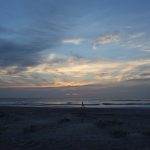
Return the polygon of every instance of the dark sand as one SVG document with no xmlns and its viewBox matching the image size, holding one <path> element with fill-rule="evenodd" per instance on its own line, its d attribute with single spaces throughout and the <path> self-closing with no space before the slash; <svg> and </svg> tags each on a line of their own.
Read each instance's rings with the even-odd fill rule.
<svg viewBox="0 0 150 150">
<path fill-rule="evenodd" d="M 150 150 L 150 109 L 136 108 L 129 108 L 115 109 L 105 108 L 97 109 L 89 108 L 83 111 L 79 108 L 42 108 L 8 107 L 0 107 L 0 150 Z"/>
</svg>

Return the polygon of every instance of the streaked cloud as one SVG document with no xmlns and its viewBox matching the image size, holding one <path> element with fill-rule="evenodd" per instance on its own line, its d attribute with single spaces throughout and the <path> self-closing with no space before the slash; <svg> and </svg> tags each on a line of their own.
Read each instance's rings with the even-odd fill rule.
<svg viewBox="0 0 150 150">
<path fill-rule="evenodd" d="M 102 45 L 106 44 L 115 43 L 119 41 L 120 41 L 120 37 L 118 33 L 109 33 L 111 34 L 107 34 L 103 36 L 98 37 L 92 44 L 92 48 L 95 49 L 99 46 Z"/>
<path fill-rule="evenodd" d="M 146 49 L 148 50 L 142 50 L 143 52 L 150 53 L 150 49 Z"/>
<path fill-rule="evenodd" d="M 149 79 L 150 77 L 149 73 L 150 71 L 150 59 L 130 60 L 126 61 L 112 60 L 105 60 L 93 59 L 93 60 L 85 58 L 81 58 L 73 56 L 67 57 L 59 55 L 54 54 L 50 54 L 47 58 L 43 59 L 42 63 L 35 66 L 26 67 L 24 70 L 19 70 L 17 66 L 8 67 L 0 69 L 1 79 L 3 82 L 0 83 L 0 87 L 6 86 L 7 87 L 34 87 L 50 87 L 73 86 L 79 86 L 97 84 L 107 85 L 130 80 L 134 80 Z"/>
<path fill-rule="evenodd" d="M 143 32 L 139 32 L 134 34 L 133 34 L 129 36 L 130 39 L 134 39 L 139 38 L 145 35 L 147 33 Z"/>
<path fill-rule="evenodd" d="M 86 40 L 83 38 L 73 38 L 71 39 L 66 39 L 62 40 L 63 45 L 64 44 L 68 44 L 79 45 Z"/>
</svg>

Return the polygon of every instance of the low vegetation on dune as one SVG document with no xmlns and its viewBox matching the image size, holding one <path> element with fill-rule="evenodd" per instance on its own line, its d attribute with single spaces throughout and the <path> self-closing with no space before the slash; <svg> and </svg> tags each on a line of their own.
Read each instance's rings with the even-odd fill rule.
<svg viewBox="0 0 150 150">
<path fill-rule="evenodd" d="M 25 127 L 23 130 L 24 133 L 33 133 L 37 131 L 37 126 L 33 125 L 32 125 Z"/>
<path fill-rule="evenodd" d="M 111 131 L 111 135 L 116 138 L 118 138 L 127 137 L 129 133 L 127 131 L 123 130 L 116 130 L 112 132 Z"/>
<path fill-rule="evenodd" d="M 115 120 L 99 120 L 96 125 L 97 125 L 98 128 L 103 128 L 115 126 L 119 126 L 123 124 L 121 121 Z"/>
<path fill-rule="evenodd" d="M 68 118 L 63 118 L 59 121 L 57 122 L 60 123 L 65 123 L 70 122 L 70 119 Z"/>
<path fill-rule="evenodd" d="M 144 131 L 143 134 L 143 135 L 148 136 L 150 136 L 150 130 L 146 130 L 148 131 Z"/>
</svg>

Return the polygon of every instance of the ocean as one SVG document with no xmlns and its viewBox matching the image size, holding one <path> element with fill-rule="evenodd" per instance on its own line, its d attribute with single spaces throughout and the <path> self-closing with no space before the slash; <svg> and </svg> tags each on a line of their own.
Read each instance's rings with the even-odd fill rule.
<svg viewBox="0 0 150 150">
<path fill-rule="evenodd" d="M 0 106 L 17 106 L 42 107 L 81 107 L 82 101 L 85 107 L 94 107 L 98 108 L 105 107 L 150 107 L 150 99 L 108 99 L 94 98 L 96 99 L 90 98 L 58 98 L 60 99 L 54 98 L 0 98 Z"/>
</svg>

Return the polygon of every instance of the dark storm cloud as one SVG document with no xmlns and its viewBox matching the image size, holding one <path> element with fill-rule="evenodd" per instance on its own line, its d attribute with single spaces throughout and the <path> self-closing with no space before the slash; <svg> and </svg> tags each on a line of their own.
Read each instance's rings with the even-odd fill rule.
<svg viewBox="0 0 150 150">
<path fill-rule="evenodd" d="M 19 1 L 15 0 L 17 1 L 6 3 L 8 2 L 3 2 L 3 7 L 0 9 L 7 8 L 7 13 L 3 10 L 0 16 L 0 67 L 3 67 L 15 65 L 21 67 L 33 66 L 40 63 L 42 57 L 40 52 L 48 49 L 50 54 L 53 51 L 55 46 L 59 46 L 60 42 L 67 30 L 70 25 L 65 25 L 62 15 L 64 13 L 59 13 L 57 7 L 53 5 L 52 1 L 42 2 L 44 1 Z"/>
<path fill-rule="evenodd" d="M 58 1 L 57 2 L 53 1 L 27 1 L 16 1 L 8 3 L 4 1 L 2 9 L 6 7 L 8 12 L 6 14 L 4 9 L 0 15 L 1 22 L 0 20 L 0 67 L 5 67 L 15 65 L 21 67 L 33 66 L 40 63 L 42 57 L 40 52 L 48 49 L 49 53 L 53 52 L 55 50 L 55 47 L 60 45 L 62 40 L 68 32 L 73 30 L 72 29 L 76 24 L 76 19 L 80 19 L 76 15 L 77 12 L 80 14 L 78 11 L 76 12 L 74 6 L 71 2 L 67 0 L 62 2 Z M 76 4 L 75 2 L 76 6 L 79 6 Z M 73 21 L 75 18 L 75 22 Z"/>
<path fill-rule="evenodd" d="M 39 56 L 38 56 L 37 52 L 40 50 L 36 48 L 38 47 L 33 47 L 32 45 L 28 45 L 20 44 L 16 42 L 13 42 L 8 40 L 2 39 L 0 39 L 0 65 L 1 67 L 14 65 L 21 66 L 28 66 L 36 64 L 38 61 Z"/>
<path fill-rule="evenodd" d="M 36 64 L 40 63 L 41 56 L 40 53 L 41 52 L 47 49 L 51 52 L 53 47 L 54 47 L 60 44 L 61 39 L 64 28 L 59 26 L 55 24 L 49 24 L 49 27 L 42 28 L 44 27 L 42 26 L 36 26 L 24 29 L 23 30 L 18 32 L 15 34 L 16 38 L 15 39 L 11 38 L 0 38 L 0 67 L 10 66 L 14 65 L 23 67 L 36 65 Z M 2 28 L 0 28 L 0 32 L 6 33 L 6 30 L 11 36 L 11 32 Z"/>
</svg>

